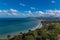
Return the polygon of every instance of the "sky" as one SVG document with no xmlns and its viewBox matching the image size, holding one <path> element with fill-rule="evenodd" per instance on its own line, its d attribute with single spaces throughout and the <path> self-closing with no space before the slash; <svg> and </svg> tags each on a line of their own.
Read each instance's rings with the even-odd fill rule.
<svg viewBox="0 0 60 40">
<path fill-rule="evenodd" d="M 0 18 L 5 17 L 42 17 L 40 16 L 45 17 L 50 17 L 51 16 L 56 17 L 60 17 L 60 0 L 0 0 Z"/>
</svg>

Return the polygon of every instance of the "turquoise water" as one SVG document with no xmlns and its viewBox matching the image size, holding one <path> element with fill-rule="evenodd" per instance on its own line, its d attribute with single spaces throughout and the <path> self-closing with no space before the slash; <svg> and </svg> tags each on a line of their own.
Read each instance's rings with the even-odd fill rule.
<svg viewBox="0 0 60 40">
<path fill-rule="evenodd" d="M 5 35 L 6 34 L 15 32 L 20 31 L 28 30 L 37 26 L 39 22 L 38 20 L 28 19 L 0 19 L 0 35 Z"/>
</svg>

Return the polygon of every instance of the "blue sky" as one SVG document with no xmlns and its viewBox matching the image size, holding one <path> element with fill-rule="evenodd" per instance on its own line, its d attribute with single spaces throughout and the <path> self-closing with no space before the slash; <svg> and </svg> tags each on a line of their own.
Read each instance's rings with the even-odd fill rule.
<svg viewBox="0 0 60 40">
<path fill-rule="evenodd" d="M 26 11 L 26 10 L 31 10 L 31 8 L 30 7 L 35 7 L 37 9 L 32 11 L 36 11 L 36 10 L 49 10 L 49 9 L 55 9 L 56 8 L 58 9 L 58 7 L 55 6 L 59 6 L 57 4 L 59 4 L 60 3 L 59 0 L 0 0 L 0 9 L 10 9 L 10 8 L 16 9 L 20 11 Z M 24 7 L 23 5 L 25 5 Z M 52 1 L 54 1 L 52 2 Z M 56 1 L 57 1 L 57 2 Z M 55 2 L 56 2 L 56 3 Z"/>
<path fill-rule="evenodd" d="M 60 12 L 58 12 L 58 11 L 60 11 L 60 0 L 0 0 L 0 17 L 29 17 L 29 16 L 41 16 L 41 14 L 43 14 L 42 16 L 44 15 L 45 17 L 46 15 L 53 16 L 53 15 L 51 15 L 51 13 L 54 14 L 54 16 L 56 16 L 55 13 L 53 13 L 57 11 L 58 12 L 57 15 L 58 15 Z M 49 14 L 48 12 L 50 12 Z M 46 14 L 47 12 L 48 14 Z M 47 17 L 49 17 L 47 16 Z M 47 11 L 48 10 L 48 11 Z M 40 14 L 40 15 L 39 14 Z"/>
</svg>

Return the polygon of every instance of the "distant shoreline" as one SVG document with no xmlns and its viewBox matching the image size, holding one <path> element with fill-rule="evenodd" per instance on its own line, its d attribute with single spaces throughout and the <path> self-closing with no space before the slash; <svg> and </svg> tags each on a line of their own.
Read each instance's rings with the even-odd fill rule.
<svg viewBox="0 0 60 40">
<path fill-rule="evenodd" d="M 29 31 L 27 30 L 23 31 L 21 31 L 8 34 L 0 36 L 0 39 L 6 39 L 7 37 L 7 35 L 11 35 L 12 38 L 14 35 L 19 35 L 20 32 L 25 33 L 27 33 Z M 35 27 L 31 29 L 33 31 L 37 29 L 42 27 L 42 25 L 40 21 L 39 24 Z"/>
</svg>

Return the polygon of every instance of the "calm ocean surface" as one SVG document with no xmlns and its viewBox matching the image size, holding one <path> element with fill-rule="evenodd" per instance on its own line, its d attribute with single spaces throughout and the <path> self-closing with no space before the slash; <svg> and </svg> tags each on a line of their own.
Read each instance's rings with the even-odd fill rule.
<svg viewBox="0 0 60 40">
<path fill-rule="evenodd" d="M 28 30 L 35 27 L 39 24 L 39 21 L 37 20 L 35 20 L 27 18 L 3 18 L 5 19 L 0 19 L 0 35 L 4 35 L 10 33 L 20 31 Z"/>
</svg>

